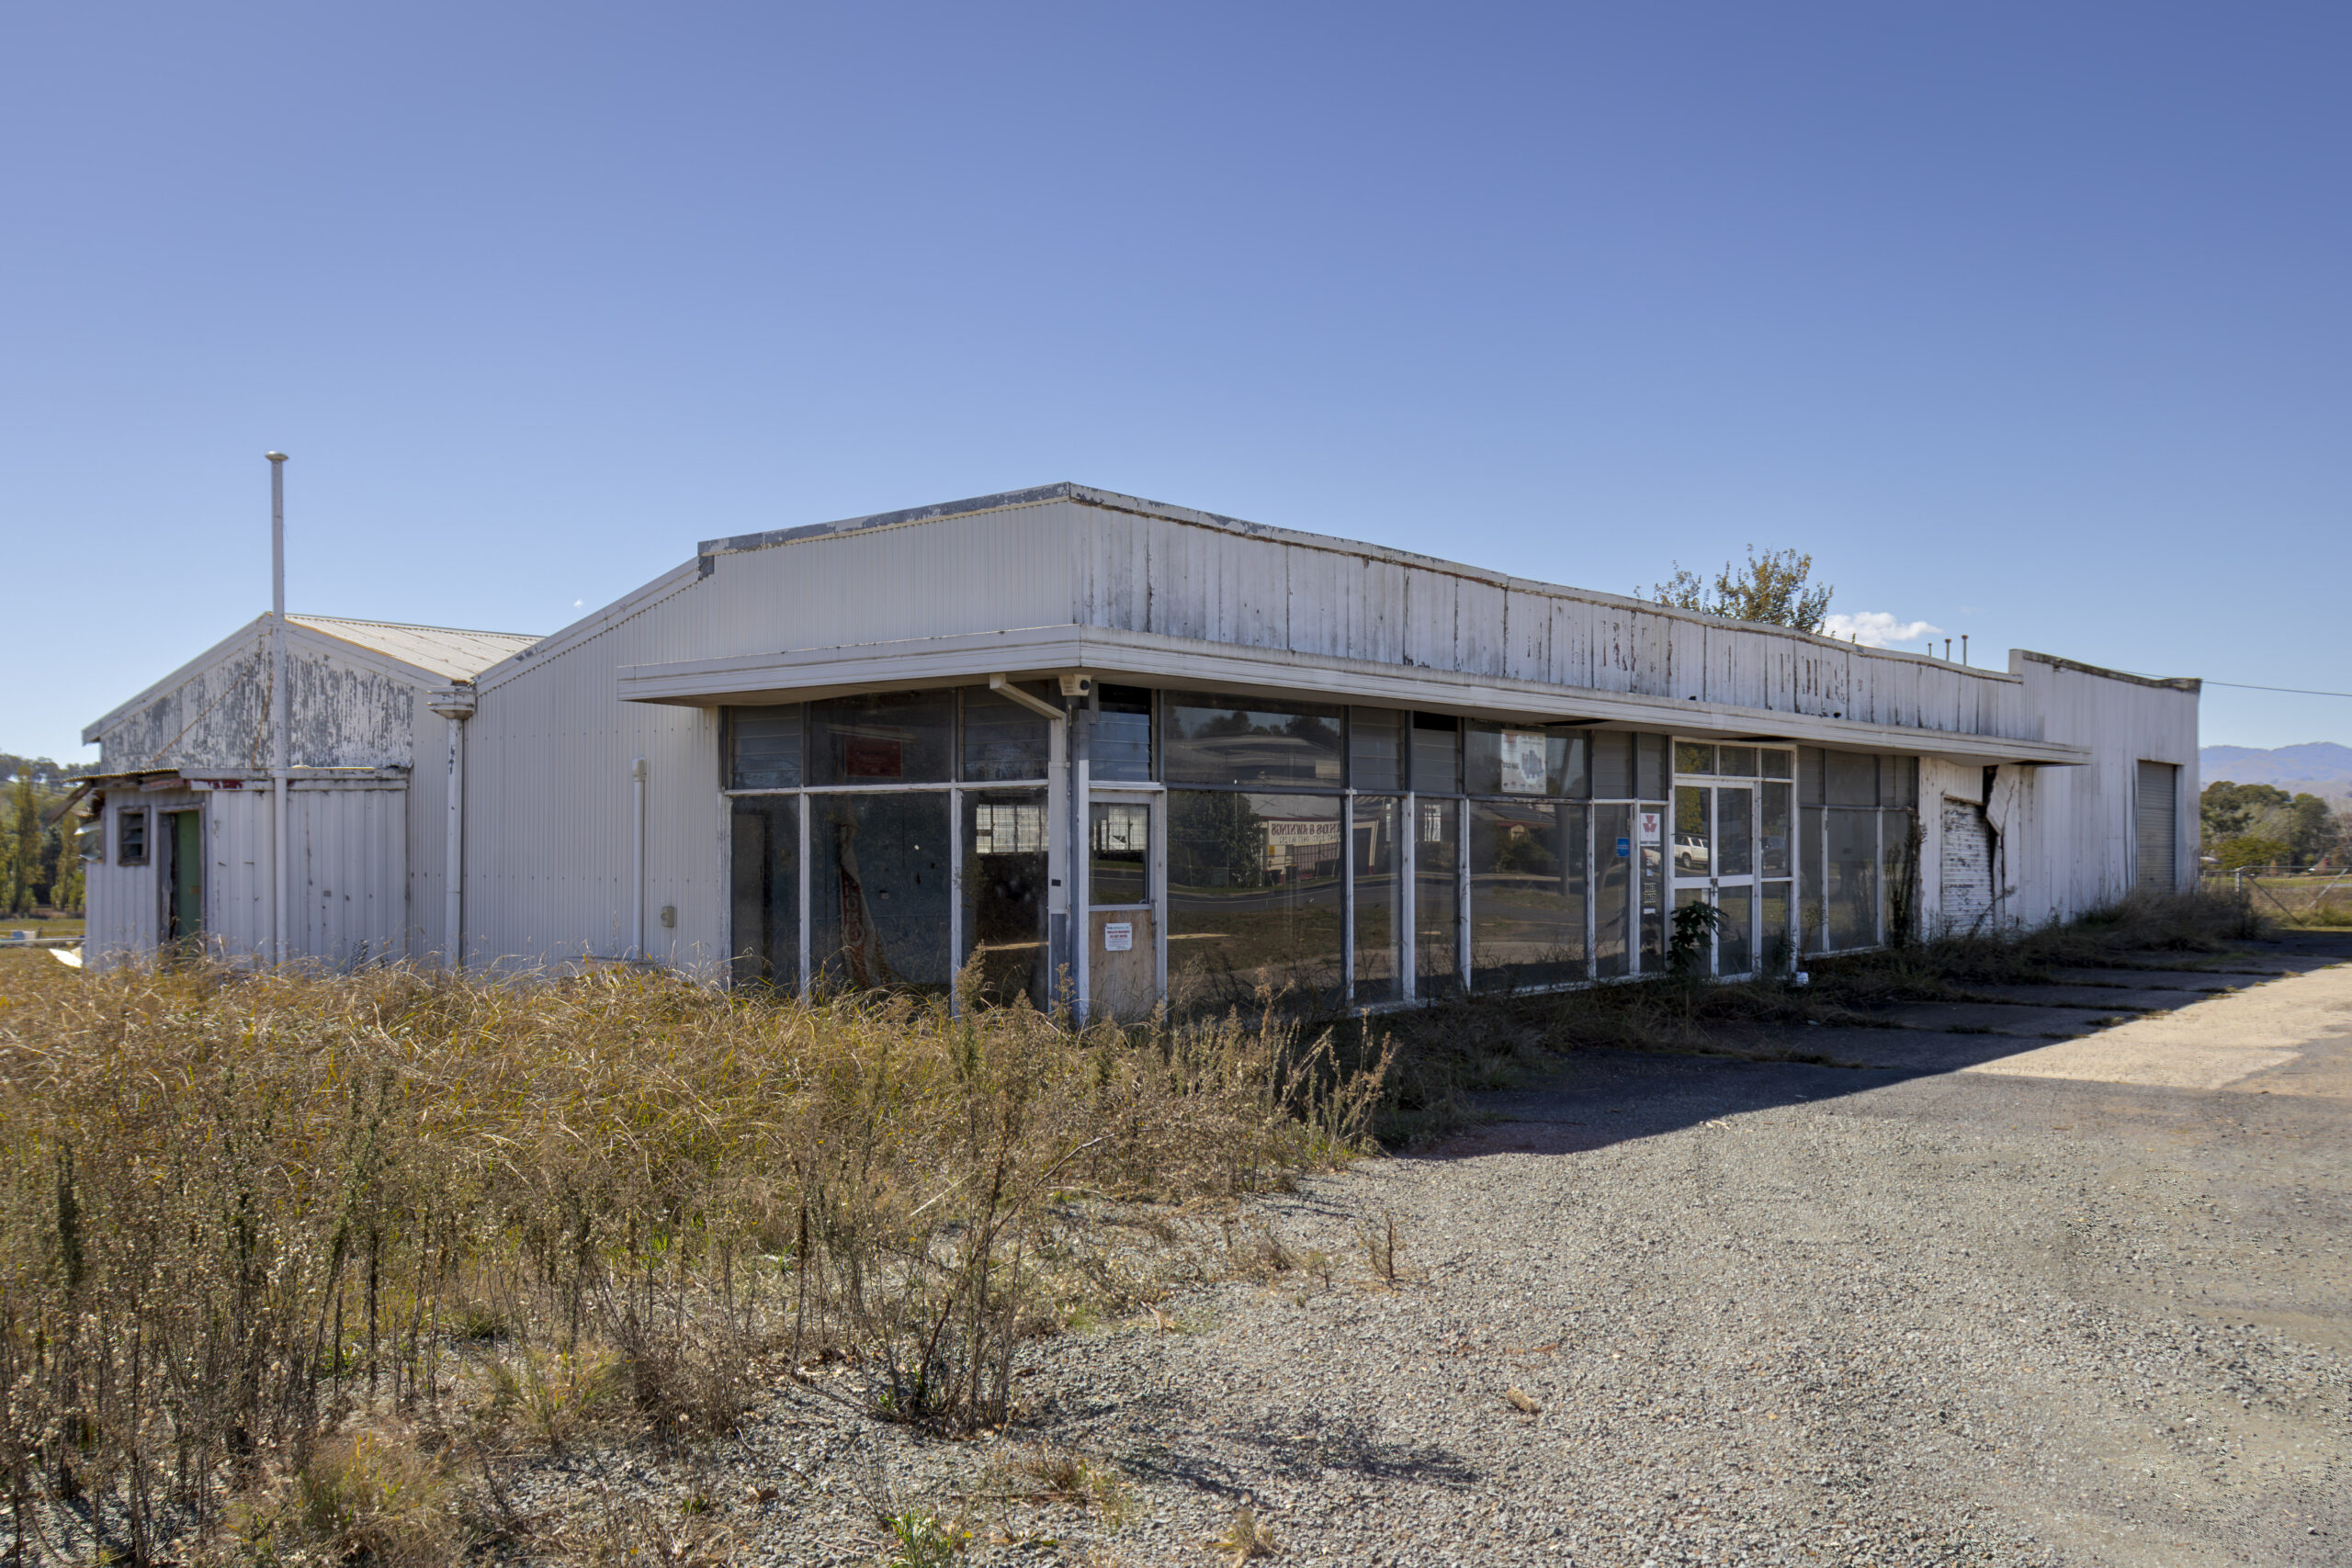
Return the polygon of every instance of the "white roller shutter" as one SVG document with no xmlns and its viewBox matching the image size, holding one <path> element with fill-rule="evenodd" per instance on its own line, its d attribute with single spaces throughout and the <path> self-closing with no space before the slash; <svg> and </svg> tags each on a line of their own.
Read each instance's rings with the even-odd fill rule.
<svg viewBox="0 0 2352 1568">
<path fill-rule="evenodd" d="M 1946 932 L 1971 934 L 1983 930 L 1993 909 L 1993 837 L 1984 808 L 1973 802 L 1947 797 L 1943 803 L 1939 870 L 1941 922 Z"/>
<path fill-rule="evenodd" d="M 2136 802 L 2137 885 L 2143 889 L 2169 893 L 2178 888 L 2177 834 L 2177 766 L 2143 761 L 2138 763 Z"/>
</svg>

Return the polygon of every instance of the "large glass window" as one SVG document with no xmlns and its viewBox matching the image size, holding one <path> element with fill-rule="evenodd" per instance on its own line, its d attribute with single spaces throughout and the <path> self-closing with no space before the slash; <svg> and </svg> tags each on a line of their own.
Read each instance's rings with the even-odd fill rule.
<svg viewBox="0 0 2352 1568">
<path fill-rule="evenodd" d="M 809 705 L 809 783 L 820 784 L 944 782 L 948 780 L 955 715 L 955 692 L 941 691 L 871 694 L 826 700 Z"/>
<path fill-rule="evenodd" d="M 1665 849 L 1662 841 L 1665 809 L 1663 802 L 1645 802 L 1636 808 L 1634 820 L 1639 846 L 1639 883 L 1637 892 L 1637 931 L 1640 967 L 1645 974 L 1663 972 L 1665 947 Z M 1662 749 L 1666 743 L 1663 737 L 1657 739 L 1657 746 Z M 1658 831 L 1647 825 L 1656 822 Z"/>
<path fill-rule="evenodd" d="M 1047 774 L 1050 753 L 1050 722 L 1039 714 L 987 687 L 974 687 L 962 692 L 961 779 L 978 782 L 1043 780 Z M 1042 700 L 1046 689 L 1041 685 L 1024 685 L 1023 689 Z"/>
<path fill-rule="evenodd" d="M 1758 923 L 1758 953 L 1763 969 L 1770 973 L 1783 973 L 1792 967 L 1795 949 L 1791 933 L 1792 882 L 1781 880 L 1759 884 Z"/>
<path fill-rule="evenodd" d="M 1360 1003 L 1390 1000 L 1400 996 L 1401 945 L 1397 914 L 1399 907 L 1398 869 L 1403 861 L 1398 839 L 1404 803 L 1395 796 L 1356 795 L 1351 803 L 1354 945 L 1354 1000 Z"/>
<path fill-rule="evenodd" d="M 1452 794 L 1461 790 L 1461 722 L 1452 716 L 1415 713 L 1411 721 L 1412 788 L 1419 793 Z"/>
<path fill-rule="evenodd" d="M 1721 877 L 1747 877 L 1755 871 L 1755 792 L 1751 787 L 1725 786 L 1716 788 L 1716 873 Z"/>
<path fill-rule="evenodd" d="M 1101 782 L 1148 782 L 1152 779 L 1151 743 L 1152 693 L 1148 688 L 1103 685 L 1096 692 L 1100 708 L 1091 745 L 1090 777 Z"/>
<path fill-rule="evenodd" d="M 1591 738 L 1591 787 L 1594 799 L 1629 799 L 1635 795 L 1634 744 L 1635 737 L 1626 731 L 1595 731 Z"/>
<path fill-rule="evenodd" d="M 858 988 L 947 986 L 951 978 L 948 795 L 944 792 L 876 791 L 810 795 L 810 879 L 811 961 L 816 976 L 828 985 Z"/>
<path fill-rule="evenodd" d="M 1359 790 L 1401 790 L 1406 786 L 1401 716 L 1396 710 L 1357 707 L 1349 710 L 1350 784 Z"/>
<path fill-rule="evenodd" d="M 1423 998 L 1449 994 L 1460 987 L 1460 853 L 1459 803 L 1453 800 L 1421 797 L 1415 802 L 1414 933 L 1417 994 Z"/>
<path fill-rule="evenodd" d="M 1878 812 L 1833 808 L 1826 811 L 1826 875 L 1824 892 L 1829 949 L 1839 950 L 1874 945 L 1878 942 L 1879 881 Z"/>
<path fill-rule="evenodd" d="M 730 815 L 730 975 L 738 986 L 763 986 L 786 994 L 797 990 L 799 983 L 799 797 L 795 795 L 751 795 L 733 799 Z"/>
<path fill-rule="evenodd" d="M 1266 698 L 1173 692 L 1166 694 L 1165 780 L 1170 784 L 1338 786 L 1342 780 L 1341 709 L 1333 705 Z"/>
<path fill-rule="evenodd" d="M 1261 985 L 1292 991 L 1297 999 L 1329 1004 L 1340 999 L 1343 976 L 1341 819 L 1338 795 L 1177 790 L 1170 792 L 1167 872 L 1171 987 L 1190 1001 L 1213 1005 L 1247 1004 Z"/>
<path fill-rule="evenodd" d="M 1809 953 L 1823 951 L 1826 942 L 1824 855 L 1824 808 L 1809 804 L 1799 808 L 1799 946 L 1802 953 Z"/>
<path fill-rule="evenodd" d="M 1472 984 L 1479 990 L 1555 984 L 1586 978 L 1586 807 L 1563 803 L 1474 801 L 1470 804 L 1471 835 Z"/>
<path fill-rule="evenodd" d="M 1744 974 L 1751 971 L 1755 925 L 1755 888 L 1747 884 L 1734 884 L 1718 887 L 1715 896 L 1720 916 L 1715 944 L 1716 974 L 1725 976 Z"/>
<path fill-rule="evenodd" d="M 1033 1005 L 1045 1009 L 1054 1002 L 1047 946 L 1047 810 L 1045 791 L 965 791 L 964 795 L 963 933 L 965 964 L 978 959 L 978 996 L 995 1003 L 1011 1002 L 1025 992 Z"/>
<path fill-rule="evenodd" d="M 1792 822 L 1791 786 L 1787 782 L 1765 782 L 1758 789 L 1760 874 L 1768 877 L 1786 877 L 1792 874 Z"/>
<path fill-rule="evenodd" d="M 1150 810 L 1148 804 L 1097 800 L 1090 803 L 1090 903 L 1094 906 L 1134 906 L 1149 902 Z"/>
<path fill-rule="evenodd" d="M 797 704 L 772 706 L 739 707 L 729 710 L 728 732 L 730 752 L 729 787 L 739 790 L 799 787 L 802 782 L 802 707 Z"/>
<path fill-rule="evenodd" d="M 1523 796 L 1582 795 L 1587 792 L 1587 738 L 1577 731 L 1532 727 L 1511 728 L 1473 721 L 1467 728 L 1466 788 L 1471 794 Z"/>
<path fill-rule="evenodd" d="M 1878 803 L 1877 787 L 1878 758 L 1872 754 L 1830 751 L 1824 753 L 1826 802 L 1826 806 L 1875 807 Z"/>
<path fill-rule="evenodd" d="M 1912 933 L 1917 917 L 1917 882 L 1914 814 L 1906 810 L 1886 810 L 1881 814 L 1881 939 L 1891 943 Z M 1888 759 L 1906 761 L 1910 759 Z"/>
<path fill-rule="evenodd" d="M 1594 813 L 1596 921 L 1595 957 L 1597 973 L 1605 978 L 1632 973 L 1635 857 L 1636 853 L 1634 807 L 1624 803 L 1596 804 Z"/>
</svg>

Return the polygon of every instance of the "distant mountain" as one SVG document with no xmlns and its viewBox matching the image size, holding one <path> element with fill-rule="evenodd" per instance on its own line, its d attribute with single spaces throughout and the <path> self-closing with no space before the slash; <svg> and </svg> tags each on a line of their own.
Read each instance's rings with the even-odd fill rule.
<svg viewBox="0 0 2352 1568">
<path fill-rule="evenodd" d="M 2331 742 L 2313 742 L 2266 750 L 2215 745 L 2201 749 L 2199 756 L 2201 782 L 2208 784 L 2223 780 L 2240 784 L 2267 784 L 2295 793 L 2307 793 L 2340 799 L 2352 798 L 2352 748 Z"/>
</svg>

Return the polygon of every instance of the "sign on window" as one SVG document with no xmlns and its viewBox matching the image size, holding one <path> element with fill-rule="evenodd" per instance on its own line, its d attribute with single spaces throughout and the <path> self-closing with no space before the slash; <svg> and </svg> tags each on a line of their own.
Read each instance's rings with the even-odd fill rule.
<svg viewBox="0 0 2352 1568">
<path fill-rule="evenodd" d="M 1500 731 L 1500 765 L 1499 786 L 1501 793 L 1515 795 L 1544 795 L 1548 793 L 1548 737 L 1542 732 Z"/>
</svg>

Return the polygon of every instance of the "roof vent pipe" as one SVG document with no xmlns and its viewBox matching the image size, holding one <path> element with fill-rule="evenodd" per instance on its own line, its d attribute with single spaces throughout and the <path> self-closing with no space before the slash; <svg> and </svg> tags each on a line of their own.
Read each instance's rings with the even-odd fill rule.
<svg viewBox="0 0 2352 1568">
<path fill-rule="evenodd" d="M 270 698 L 273 876 L 271 947 L 273 965 L 282 968 L 288 961 L 288 912 L 289 876 L 289 745 L 286 621 L 283 467 L 288 456 L 272 450 L 265 455 L 271 467 L 273 592 Z"/>
</svg>

